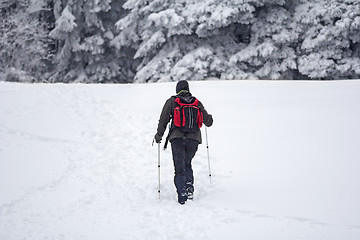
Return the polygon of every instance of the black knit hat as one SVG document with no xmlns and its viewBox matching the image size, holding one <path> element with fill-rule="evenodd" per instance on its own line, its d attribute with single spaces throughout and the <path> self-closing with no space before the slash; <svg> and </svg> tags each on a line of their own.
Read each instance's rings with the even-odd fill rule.
<svg viewBox="0 0 360 240">
<path fill-rule="evenodd" d="M 176 86 L 176 93 L 178 94 L 182 91 L 184 90 L 189 92 L 189 85 L 187 81 L 186 80 L 182 80 L 178 82 Z"/>
</svg>

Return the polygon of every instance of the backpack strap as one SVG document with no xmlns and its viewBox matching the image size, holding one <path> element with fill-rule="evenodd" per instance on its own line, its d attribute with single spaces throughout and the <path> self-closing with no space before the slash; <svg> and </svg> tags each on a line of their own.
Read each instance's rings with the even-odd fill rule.
<svg viewBox="0 0 360 240">
<path fill-rule="evenodd" d="M 167 148 L 168 143 L 169 141 L 170 135 L 174 129 L 175 128 L 173 123 L 171 123 L 171 127 L 170 127 L 168 135 L 167 135 L 165 143 L 163 149 L 166 150 Z M 176 99 L 179 99 L 179 96 L 172 96 L 172 98 L 175 98 L 174 102 L 176 103 Z M 171 113 L 171 118 L 173 122 L 173 110 Z"/>
</svg>

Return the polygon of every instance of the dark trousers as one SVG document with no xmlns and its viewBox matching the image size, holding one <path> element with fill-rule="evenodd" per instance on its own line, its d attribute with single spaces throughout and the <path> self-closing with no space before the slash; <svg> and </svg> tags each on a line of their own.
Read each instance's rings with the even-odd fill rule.
<svg viewBox="0 0 360 240">
<path fill-rule="evenodd" d="M 171 140 L 172 153 L 175 171 L 174 181 L 178 194 L 185 193 L 187 185 L 193 187 L 194 179 L 192 167 L 192 160 L 198 148 L 198 141 L 193 139 L 181 138 L 176 138 Z"/>
</svg>

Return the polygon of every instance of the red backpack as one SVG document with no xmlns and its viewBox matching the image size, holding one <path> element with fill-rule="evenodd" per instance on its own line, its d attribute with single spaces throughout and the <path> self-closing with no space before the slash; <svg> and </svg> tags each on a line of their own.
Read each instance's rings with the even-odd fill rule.
<svg viewBox="0 0 360 240">
<path fill-rule="evenodd" d="M 198 105 L 199 101 L 195 98 L 191 101 L 192 103 L 187 102 L 182 100 L 180 97 L 176 97 L 175 102 L 178 105 L 174 108 L 173 119 L 173 124 L 182 131 L 185 132 L 196 132 L 202 127 L 203 121 L 203 114 L 201 110 Z"/>
</svg>

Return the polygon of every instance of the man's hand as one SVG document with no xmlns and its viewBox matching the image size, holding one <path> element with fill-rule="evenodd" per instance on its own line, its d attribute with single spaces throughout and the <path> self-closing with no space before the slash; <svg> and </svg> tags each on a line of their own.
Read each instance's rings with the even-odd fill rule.
<svg viewBox="0 0 360 240">
<path fill-rule="evenodd" d="M 156 143 L 161 143 L 162 137 L 163 136 L 160 136 L 157 132 L 154 137 Z"/>
</svg>

